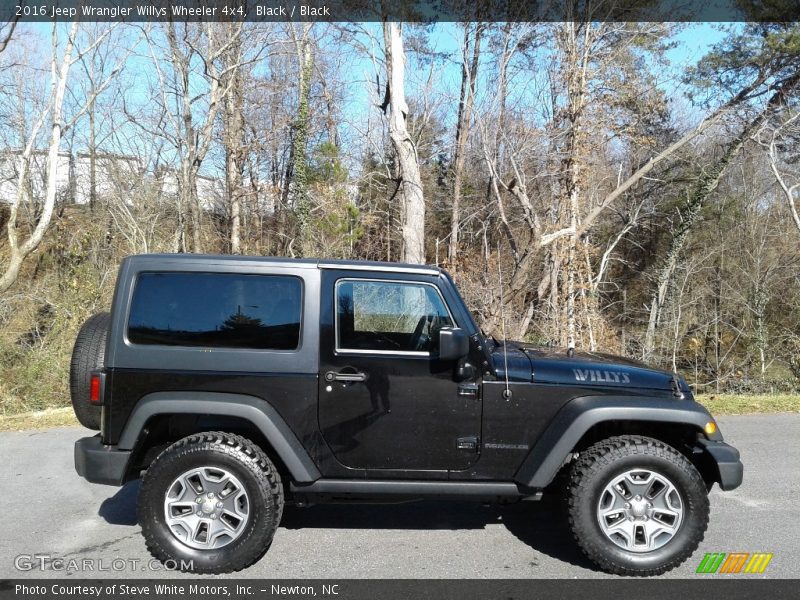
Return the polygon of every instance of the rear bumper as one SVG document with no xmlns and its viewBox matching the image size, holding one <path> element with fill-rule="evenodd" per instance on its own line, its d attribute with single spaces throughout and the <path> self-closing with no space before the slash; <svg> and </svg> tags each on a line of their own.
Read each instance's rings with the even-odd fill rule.
<svg viewBox="0 0 800 600">
<path fill-rule="evenodd" d="M 91 483 L 119 486 L 125 482 L 131 451 L 120 450 L 115 446 L 107 446 L 102 444 L 99 434 L 97 436 L 81 438 L 75 442 L 74 451 L 75 468 L 77 473 Z"/>
<path fill-rule="evenodd" d="M 743 465 L 740 459 L 740 454 L 737 449 L 721 441 L 716 441 L 701 439 L 699 442 L 707 460 L 716 469 L 717 479 L 721 489 L 725 491 L 729 491 L 739 487 L 743 479 Z"/>
</svg>

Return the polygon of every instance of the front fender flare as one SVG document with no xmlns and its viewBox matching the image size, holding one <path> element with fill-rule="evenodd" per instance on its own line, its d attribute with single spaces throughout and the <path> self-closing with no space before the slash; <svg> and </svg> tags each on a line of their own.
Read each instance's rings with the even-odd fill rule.
<svg viewBox="0 0 800 600">
<path fill-rule="evenodd" d="M 569 401 L 557 414 L 539 438 L 513 478 L 518 484 L 537 489 L 545 488 L 554 478 L 578 442 L 590 428 L 602 422 L 625 421 L 668 423 L 690 426 L 702 432 L 706 423 L 713 419 L 704 406 L 692 401 L 626 396 L 582 396 Z M 718 431 L 709 438 L 713 440 L 723 440 Z"/>
<path fill-rule="evenodd" d="M 182 414 L 215 415 L 233 416 L 249 421 L 262 433 L 289 471 L 293 479 L 298 482 L 311 482 L 320 478 L 321 474 L 301 443 L 277 411 L 265 400 L 253 396 L 227 393 L 201 392 L 159 392 L 144 396 L 138 403 L 129 418 L 121 434 L 118 446 L 120 450 L 133 450 L 148 420 L 157 415 Z"/>
</svg>

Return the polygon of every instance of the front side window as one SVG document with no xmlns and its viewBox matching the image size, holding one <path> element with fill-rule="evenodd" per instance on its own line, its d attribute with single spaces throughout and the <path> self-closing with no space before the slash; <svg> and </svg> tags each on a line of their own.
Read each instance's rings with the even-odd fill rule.
<svg viewBox="0 0 800 600">
<path fill-rule="evenodd" d="M 128 340 L 136 344 L 204 347 L 294 350 L 298 348 L 300 337 L 302 297 L 302 281 L 297 277 L 272 275 L 246 275 L 219 273 L 140 273 L 134 291 L 128 325 Z"/>
<path fill-rule="evenodd" d="M 353 280 L 342 280 L 337 285 L 337 349 L 348 351 L 409 352 L 429 353 L 438 350 L 438 332 L 443 327 L 453 327 L 453 321 L 437 289 L 430 285 L 408 282 Z"/>
</svg>

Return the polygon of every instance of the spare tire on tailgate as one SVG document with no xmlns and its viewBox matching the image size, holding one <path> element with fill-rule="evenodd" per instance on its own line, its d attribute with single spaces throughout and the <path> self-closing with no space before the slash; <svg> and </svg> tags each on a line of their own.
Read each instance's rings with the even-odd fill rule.
<svg viewBox="0 0 800 600">
<path fill-rule="evenodd" d="M 110 323 L 110 313 L 104 312 L 93 315 L 85 321 L 77 335 L 72 354 L 70 369 L 70 389 L 73 408 L 78 421 L 88 429 L 100 430 L 101 408 L 90 403 L 91 371 L 102 368 L 104 360 L 107 335 Z"/>
</svg>

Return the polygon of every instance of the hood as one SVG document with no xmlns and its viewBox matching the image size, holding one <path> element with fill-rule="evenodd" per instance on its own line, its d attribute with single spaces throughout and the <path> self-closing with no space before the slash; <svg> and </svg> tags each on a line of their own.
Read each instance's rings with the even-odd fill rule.
<svg viewBox="0 0 800 600">
<path fill-rule="evenodd" d="M 523 343 L 508 341 L 506 345 L 507 349 L 507 360 L 504 356 L 504 345 L 501 343 L 494 348 L 492 354 L 500 378 L 505 377 L 505 365 L 506 359 L 508 364 L 508 375 L 510 380 L 571 385 L 668 390 L 675 390 L 676 386 L 683 392 L 689 392 L 688 386 L 682 378 L 676 377 L 673 373 L 652 368 L 635 360 L 608 354 L 588 352 L 575 352 L 571 355 L 564 349 L 532 347 Z"/>
<path fill-rule="evenodd" d="M 492 357 L 499 379 L 505 379 L 507 373 L 508 379 L 511 381 L 531 383 L 532 379 L 532 364 L 528 354 L 521 343 L 509 341 L 504 342 L 499 342 L 492 350 Z"/>
</svg>

